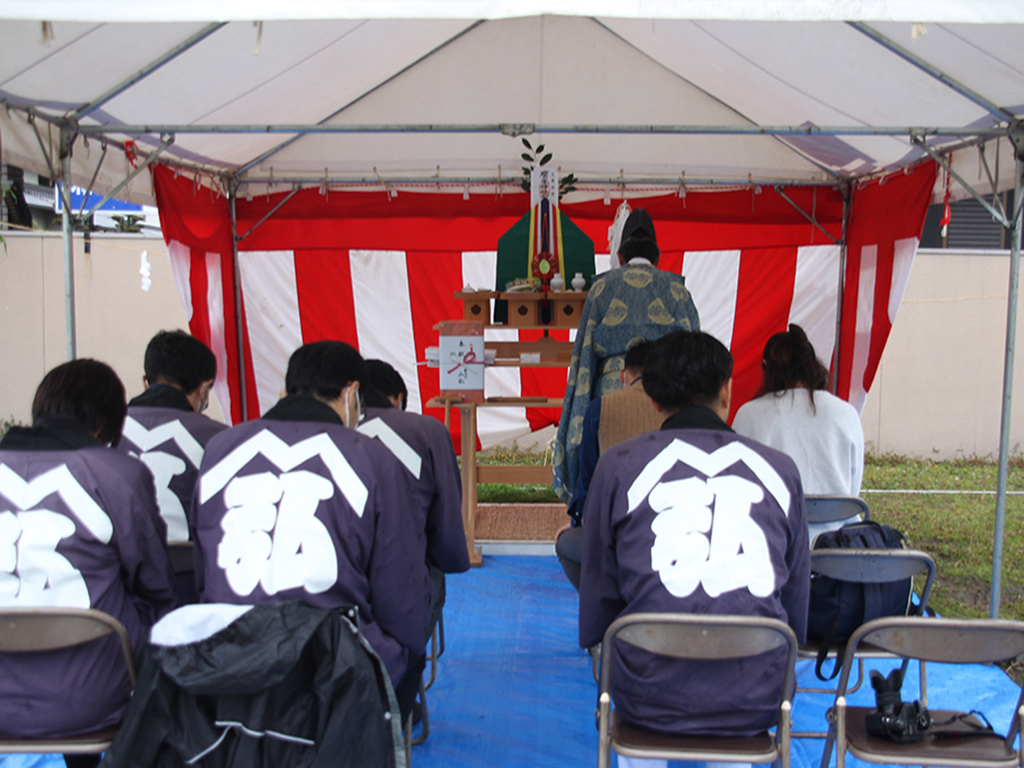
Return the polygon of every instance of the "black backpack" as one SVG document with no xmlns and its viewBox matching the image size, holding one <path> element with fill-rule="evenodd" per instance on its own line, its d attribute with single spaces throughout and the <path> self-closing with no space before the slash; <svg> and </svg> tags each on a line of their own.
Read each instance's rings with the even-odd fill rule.
<svg viewBox="0 0 1024 768">
<path fill-rule="evenodd" d="M 824 575 L 812 574 L 808 620 L 808 638 L 821 642 L 815 671 L 820 680 L 830 680 L 838 676 L 846 642 L 855 630 L 865 622 L 884 616 L 906 615 L 911 605 L 912 579 L 895 582 L 867 583 L 838 581 Z M 899 530 L 870 521 L 848 524 L 837 531 L 821 533 L 815 540 L 814 549 L 840 548 L 845 549 L 906 549 L 906 538 Z M 837 645 L 837 656 L 831 675 L 826 678 L 820 670 L 832 644 Z"/>
</svg>

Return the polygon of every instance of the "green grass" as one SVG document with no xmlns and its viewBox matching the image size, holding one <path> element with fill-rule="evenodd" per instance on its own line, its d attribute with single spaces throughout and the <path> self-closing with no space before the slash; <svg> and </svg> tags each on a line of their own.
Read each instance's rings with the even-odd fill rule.
<svg viewBox="0 0 1024 768">
<path fill-rule="evenodd" d="M 994 493 L 976 494 L 923 494 L 869 493 L 873 489 L 908 490 L 995 491 L 997 484 L 997 468 L 994 463 L 976 459 L 941 462 L 911 460 L 904 456 L 868 456 L 862 494 L 872 511 L 872 519 L 892 526 L 904 532 L 911 546 L 929 552 L 937 562 L 937 576 L 930 603 L 942 615 L 965 618 L 989 616 L 996 499 Z M 1006 507 L 1000 611 L 1002 618 L 1024 620 L 1024 497 L 1008 494 Z M 1024 467 L 1019 459 L 1011 462 L 1007 490 L 1024 491 Z"/>
<path fill-rule="evenodd" d="M 478 503 L 558 503 L 559 501 L 550 484 L 539 485 L 479 484 L 478 489 Z M 521 449 L 514 442 L 511 447 L 495 447 L 479 453 L 477 459 L 479 465 L 536 465 L 551 464 L 551 451 L 537 452 Z"/>
</svg>

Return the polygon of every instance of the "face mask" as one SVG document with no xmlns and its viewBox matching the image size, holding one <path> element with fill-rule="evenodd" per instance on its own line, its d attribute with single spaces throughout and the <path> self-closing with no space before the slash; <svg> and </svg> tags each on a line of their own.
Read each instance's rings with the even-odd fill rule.
<svg viewBox="0 0 1024 768">
<path fill-rule="evenodd" d="M 344 426 L 349 427 L 348 420 L 350 412 L 350 398 L 351 388 L 345 389 L 345 403 L 344 412 L 342 416 L 342 419 Z"/>
</svg>

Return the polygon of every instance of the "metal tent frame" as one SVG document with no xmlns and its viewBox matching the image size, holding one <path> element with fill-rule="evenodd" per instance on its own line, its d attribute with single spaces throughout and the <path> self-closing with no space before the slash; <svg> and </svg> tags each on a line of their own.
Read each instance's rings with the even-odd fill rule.
<svg viewBox="0 0 1024 768">
<path fill-rule="evenodd" d="M 493 134 L 516 137 L 538 133 L 563 134 L 698 135 L 759 135 L 780 138 L 791 136 L 904 136 L 937 162 L 1011 234 L 1011 258 L 1004 367 L 990 616 L 998 618 L 1006 501 L 1020 252 L 1024 225 L 1024 127 L 1016 116 L 861 21 L 846 24 L 986 111 L 1001 124 L 993 127 L 877 126 L 656 125 L 512 124 L 380 124 L 341 125 L 325 124 L 333 115 L 316 124 L 216 125 L 144 124 L 128 125 L 82 124 L 83 120 L 225 26 L 224 21 L 208 25 L 159 56 L 97 98 L 62 118 L 28 110 L 29 122 L 40 119 L 60 128 L 60 174 L 36 128 L 40 147 L 54 178 L 71 179 L 71 154 L 77 137 L 95 136 L 116 145 L 112 136 L 160 136 L 160 145 L 106 197 L 113 196 L 173 144 L 176 135 L 193 133 L 226 134 L 262 133 L 291 135 L 289 139 L 236 168 L 218 175 L 229 199 L 235 268 L 235 295 L 239 297 L 238 244 L 286 203 L 300 187 L 313 185 L 352 186 L 441 183 L 436 177 L 354 179 L 330 176 L 273 178 L 254 174 L 250 171 L 301 137 L 316 134 L 382 134 L 386 133 Z M 1014 211 L 990 205 L 944 159 L 952 150 L 1008 136 L 1015 154 Z M 245 234 L 238 234 L 235 206 L 239 190 L 254 185 L 292 187 L 292 192 Z M 76 357 L 74 274 L 72 233 L 74 214 L 66 200 L 63 213 L 68 359 Z M 686 184 L 701 185 L 737 184 L 736 179 L 658 179 L 621 177 L 589 180 L 591 184 L 628 188 L 643 187 L 684 188 Z M 850 183 L 856 182 L 817 163 L 826 179 L 795 183 L 842 188 L 848 204 Z M 516 185 L 515 179 L 501 179 L 500 172 L 496 179 L 445 178 L 444 185 L 494 185 L 495 189 Z M 937 152 L 928 142 L 929 138 L 957 138 Z M 244 415 L 246 394 L 244 361 L 239 370 Z M 198 168 L 175 158 L 168 163 L 190 172 Z M 790 184 L 794 181 L 757 179 L 757 185 Z M 845 215 L 840 258 L 846 258 Z M 791 151 L 800 153 L 799 148 L 786 144 Z M 988 177 L 995 188 L 999 180 Z M 813 216 L 803 213 L 814 224 Z"/>
</svg>

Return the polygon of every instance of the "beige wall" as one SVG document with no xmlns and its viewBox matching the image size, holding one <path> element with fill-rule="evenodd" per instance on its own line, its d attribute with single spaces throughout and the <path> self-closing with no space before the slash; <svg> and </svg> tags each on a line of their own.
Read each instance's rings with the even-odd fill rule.
<svg viewBox="0 0 1024 768">
<path fill-rule="evenodd" d="M 998 448 L 1007 286 L 1009 260 L 1006 253 L 951 253 L 947 251 L 920 251 L 915 262 L 907 291 L 862 418 L 866 439 L 872 449 L 935 458 L 996 455 Z M 75 252 L 79 356 L 95 357 L 111 364 L 124 381 L 130 398 L 141 391 L 142 359 L 147 340 L 161 328 L 187 328 L 187 320 L 176 291 L 163 240 L 123 234 L 92 241 L 91 254 L 85 254 L 82 239 L 75 238 Z M 29 421 L 32 393 L 45 372 L 66 359 L 62 244 L 60 236 L 6 233 L 7 253 L 0 252 L 0 307 L 3 331 L 0 338 L 0 417 Z M 1016 366 L 1015 415 L 1011 447 L 1020 454 L 1024 432 L 1024 328 L 1018 328 L 1020 352 Z M 152 270 L 150 291 L 141 291 L 140 256 L 146 250 Z M 208 411 L 213 418 L 222 418 L 215 397 Z"/>
<path fill-rule="evenodd" d="M 960 252 L 922 250 L 916 257 L 906 293 L 862 416 L 866 440 L 874 450 L 935 458 L 998 455 L 1009 267 L 1007 252 Z M 1024 326 L 1018 321 L 1013 414 L 1010 445 L 1014 453 L 1021 453 L 1024 427 Z"/>
<path fill-rule="evenodd" d="M 91 240 L 91 253 L 85 254 L 83 240 L 75 238 L 75 280 L 77 304 L 78 356 L 97 358 L 113 366 L 123 381 L 130 399 L 142 391 L 143 359 L 146 343 L 159 329 L 187 328 L 187 318 L 175 288 L 164 240 L 132 235 L 123 235 Z M 0 246 L 0 361 L 0 419 L 14 418 L 25 423 L 30 422 L 31 399 L 45 371 L 67 360 L 62 238 L 58 235 L 42 235 L 5 232 L 6 254 Z M 141 290 L 140 259 L 142 251 L 148 252 L 152 284 L 150 291 Z M 207 415 L 221 420 L 221 410 L 213 397 Z"/>
</svg>

